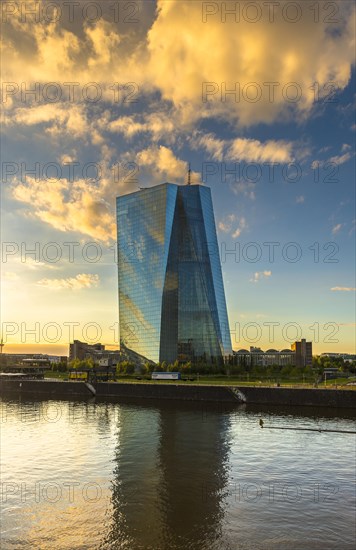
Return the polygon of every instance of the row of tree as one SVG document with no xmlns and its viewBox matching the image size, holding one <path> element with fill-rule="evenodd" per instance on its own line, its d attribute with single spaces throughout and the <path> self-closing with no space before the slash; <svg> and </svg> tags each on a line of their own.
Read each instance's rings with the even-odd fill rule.
<svg viewBox="0 0 356 550">
<path fill-rule="evenodd" d="M 116 369 L 118 375 L 131 375 L 135 374 L 146 375 L 150 375 L 153 371 L 158 372 L 179 372 L 183 375 L 196 374 L 207 375 L 233 375 L 269 378 L 286 377 L 298 377 L 308 379 L 312 379 L 323 374 L 324 369 L 330 367 L 338 368 L 340 372 L 340 376 L 347 374 L 356 374 L 356 361 L 344 361 L 341 359 L 335 359 L 324 356 L 313 357 L 313 366 L 303 368 L 290 365 L 283 366 L 275 365 L 267 366 L 242 364 L 238 365 L 211 365 L 203 363 L 195 363 L 189 362 L 181 363 L 177 361 L 170 363 L 165 362 L 154 364 L 148 362 L 137 368 L 134 363 L 127 361 L 123 361 L 117 364 Z M 73 369 L 92 369 L 95 365 L 93 359 L 87 359 L 83 360 L 75 359 L 68 364 L 68 368 Z M 53 370 L 64 372 L 67 370 L 67 363 L 60 363 L 57 365 L 53 365 Z"/>
</svg>

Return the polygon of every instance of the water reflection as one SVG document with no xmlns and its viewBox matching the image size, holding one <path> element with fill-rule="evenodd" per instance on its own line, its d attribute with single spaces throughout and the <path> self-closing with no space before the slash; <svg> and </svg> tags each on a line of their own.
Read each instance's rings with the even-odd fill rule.
<svg viewBox="0 0 356 550">
<path fill-rule="evenodd" d="M 121 548 L 128 544 L 135 548 L 190 548 L 191 541 L 200 548 L 212 548 L 214 541 L 218 541 L 223 515 L 223 497 L 228 478 L 227 470 L 229 445 L 228 436 L 229 418 L 215 412 L 207 413 L 202 411 L 201 407 L 193 411 L 168 408 L 162 410 L 150 409 L 149 417 L 146 409 L 124 407 L 120 412 L 118 445 L 115 450 L 116 465 L 113 482 L 113 518 L 109 535 L 105 540 L 105 548 L 111 548 L 114 541 Z"/>
<path fill-rule="evenodd" d="M 354 429 L 355 412 L 350 410 L 302 409 L 205 404 L 141 402 L 47 400 L 42 398 L 16 400 L 3 398 L 1 410 L 1 452 L 3 492 L 2 497 L 3 530 L 1 548 L 102 549 L 164 550 L 169 549 L 245 549 L 263 550 L 271 548 L 281 550 L 354 548 L 354 509 L 355 439 L 353 435 L 305 432 L 261 430 L 258 420 L 262 416 L 266 425 Z M 54 498 L 57 489 L 60 498 Z"/>
</svg>

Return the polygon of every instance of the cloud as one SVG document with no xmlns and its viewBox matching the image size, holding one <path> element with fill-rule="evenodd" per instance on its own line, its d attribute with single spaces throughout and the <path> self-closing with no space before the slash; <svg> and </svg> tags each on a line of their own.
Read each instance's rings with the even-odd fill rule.
<svg viewBox="0 0 356 550">
<path fill-rule="evenodd" d="M 217 138 L 211 133 L 204 134 L 201 132 L 196 131 L 190 140 L 192 147 L 196 149 L 203 148 L 209 153 L 209 157 L 214 160 L 221 161 L 223 160 L 224 147 L 225 148 L 228 142 Z"/>
<path fill-rule="evenodd" d="M 4 125 L 9 126 L 16 125 L 32 126 L 42 124 L 46 125 L 46 133 L 53 136 L 60 134 L 68 134 L 75 138 L 88 136 L 90 127 L 88 123 L 84 107 L 81 105 L 76 105 L 69 103 L 64 103 L 60 104 L 48 104 L 33 106 L 28 108 L 24 107 L 17 108 L 7 114 L 3 119 Z"/>
<path fill-rule="evenodd" d="M 237 24 L 233 16 L 229 16 L 222 22 L 222 13 L 218 2 L 218 13 L 202 22 L 202 7 L 200 3 L 184 3 L 178 0 L 158 0 L 157 17 L 148 34 L 148 50 L 150 55 L 148 69 L 153 85 L 159 89 L 164 99 L 171 101 L 177 108 L 184 110 L 186 116 L 194 119 L 215 116 L 246 126 L 262 122 L 267 123 L 293 116 L 298 120 L 312 111 L 315 97 L 311 85 L 317 80 L 321 94 L 328 94 L 323 85 L 331 81 L 338 82 L 340 89 L 345 88 L 350 79 L 353 56 L 353 35 L 352 8 L 344 2 L 338 2 L 340 23 L 333 26 L 334 32 L 330 32 L 328 26 L 315 24 L 311 12 L 303 7 L 301 21 L 292 24 L 284 19 L 282 12 L 285 2 L 278 2 L 274 24 L 269 23 L 267 6 L 261 21 L 253 24 L 242 16 Z M 250 101 L 241 93 L 240 98 L 229 95 L 224 103 L 221 98 L 222 82 L 229 88 L 233 88 L 237 81 L 242 91 L 249 83 L 257 83 L 263 93 L 258 101 Z M 302 93 L 299 100 L 292 105 L 283 96 L 282 91 L 287 84 L 297 82 Z M 206 102 L 202 101 L 202 85 L 205 81 L 215 83 L 216 93 Z M 272 100 L 265 82 L 276 82 L 276 92 Z"/>
<path fill-rule="evenodd" d="M 229 214 L 219 221 L 218 226 L 219 230 L 225 233 L 231 233 L 231 237 L 235 239 L 239 237 L 242 231 L 247 228 L 246 218 L 242 217 L 239 218 L 233 214 Z"/>
<path fill-rule="evenodd" d="M 64 178 L 57 181 L 38 179 L 27 176 L 24 182 L 15 181 L 13 187 L 13 197 L 19 201 L 29 205 L 31 209 L 31 216 L 35 217 L 61 231 L 73 231 L 88 235 L 96 240 L 106 242 L 116 238 L 115 220 L 113 210 L 103 196 L 105 192 L 105 178 L 101 183 L 101 187 L 90 185 L 87 181 L 82 179 L 71 181 Z"/>
<path fill-rule="evenodd" d="M 231 183 L 230 186 L 234 194 L 239 195 L 237 194 L 241 194 L 246 197 L 252 200 L 255 200 L 256 196 L 255 197 L 255 192 L 254 190 L 256 186 L 256 184 L 252 182 L 247 182 L 243 182 L 235 183 Z"/>
<path fill-rule="evenodd" d="M 334 25 L 331 33 L 326 25 L 315 25 L 312 10 L 304 10 L 301 22 L 293 25 L 282 19 L 282 1 L 275 11 L 275 23 L 270 24 L 267 11 L 257 25 L 242 18 L 238 26 L 231 16 L 222 24 L 221 13 L 202 22 L 202 7 L 199 3 L 157 0 L 157 10 L 154 3 L 137 2 L 144 24 L 134 26 L 111 22 L 113 14 L 108 3 L 101 3 L 105 17 L 89 23 L 78 16 L 70 26 L 64 14 L 56 23 L 48 23 L 43 19 L 34 25 L 32 16 L 23 21 L 17 16 L 9 17 L 3 32 L 3 82 L 18 82 L 18 75 L 30 90 L 36 82 L 42 87 L 50 82 L 61 84 L 63 95 L 59 102 L 39 101 L 30 96 L 24 103 L 17 93 L 4 104 L 4 123 L 10 128 L 15 125 L 32 128 L 41 125 L 39 132 L 57 144 L 60 136 L 68 145 L 69 139 L 82 140 L 104 149 L 110 138 L 114 137 L 117 161 L 137 162 L 141 179 L 149 184 L 166 181 L 186 182 L 187 164 L 169 147 L 156 144 L 163 138 L 170 146 L 175 140 L 181 148 L 188 142 L 191 146 L 204 149 L 213 160 L 290 163 L 296 155 L 296 145 L 288 141 L 248 139 L 241 136 L 240 128 L 250 127 L 261 122 L 268 124 L 293 118 L 299 121 L 312 113 L 315 93 L 309 87 L 317 80 L 322 97 L 324 84 L 335 81 L 342 90 L 349 81 L 353 55 L 351 6 L 345 2 L 338 2 L 340 24 Z M 49 182 L 27 178 L 25 182 L 14 181 L 13 197 L 31 207 L 32 215 L 62 231 L 76 231 L 102 241 L 115 239 L 114 199 L 116 195 L 137 189 L 137 181 L 121 180 L 119 186 L 108 177 L 110 158 L 105 158 L 106 172 L 98 184 L 90 185 L 85 180 Z M 221 83 L 239 84 L 241 91 L 247 83 L 255 82 L 263 88 L 263 95 L 258 102 L 246 101 L 242 94 L 241 101 L 222 101 L 219 92 L 205 102 L 202 98 L 203 82 L 216 82 L 221 92 Z M 137 85 L 142 108 L 131 114 L 126 104 L 118 103 L 111 88 L 114 82 L 133 82 Z M 190 131 L 198 121 L 203 124 L 212 117 L 239 130 L 236 139 L 220 140 L 212 132 Z M 298 82 L 302 91 L 302 98 L 294 104 L 286 101 L 281 92 L 285 83 Z M 146 148 L 140 144 L 126 151 L 114 134 L 122 134 L 126 142 L 148 132 L 152 143 Z M 95 81 L 103 92 L 103 101 L 94 103 L 84 99 L 84 86 Z M 255 196 L 255 183 L 242 181 L 232 186 L 233 192 L 253 200 Z M 264 82 L 277 82 L 275 100 L 271 102 Z M 68 99 L 68 87 L 62 84 L 76 82 L 74 103 Z M 239 236 L 243 226 L 231 227 L 234 236 Z M 193 183 L 200 183 L 200 173 L 192 173 Z M 78 158 L 70 149 L 67 160 Z M 339 161 L 351 152 L 343 151 Z"/>
<path fill-rule="evenodd" d="M 238 138 L 233 141 L 231 146 L 227 153 L 227 158 L 230 160 L 252 162 L 263 162 L 288 163 L 293 160 L 291 151 L 292 147 L 292 143 L 281 141 L 270 140 L 263 143 L 258 140 L 252 139 Z"/>
<path fill-rule="evenodd" d="M 318 82 L 319 99 L 329 93 L 328 83 L 337 81 L 340 91 L 349 83 L 354 55 L 353 35 L 354 7 L 350 2 L 337 2 L 339 22 L 332 25 L 315 24 L 313 11 L 302 5 L 300 21 L 293 23 L 284 17 L 285 1 L 281 0 L 274 10 L 274 23 L 270 22 L 270 12 L 267 5 L 261 6 L 261 17 L 257 23 L 241 15 L 238 24 L 233 16 L 227 16 L 226 21 L 222 21 L 222 3 L 216 3 L 217 13 L 204 19 L 204 3 L 190 2 L 158 0 L 157 4 L 137 1 L 143 24 L 133 27 L 121 21 L 115 24 L 111 7 L 101 3 L 103 15 L 99 20 L 89 22 L 78 15 L 70 24 L 63 8 L 59 22 L 47 22 L 44 17 L 34 25 L 32 15 L 25 21 L 14 15 L 4 24 L 3 55 L 7 65 L 3 69 L 3 81 L 17 82 L 19 73 L 23 82 L 76 82 L 82 85 L 93 81 L 110 86 L 114 82 L 136 82 L 144 94 L 171 106 L 179 113 L 182 126 L 212 116 L 243 127 L 289 119 L 301 120 L 312 113 L 315 102 L 315 88 L 312 83 Z M 228 88 L 240 87 L 240 97 L 227 96 L 226 102 L 221 95 L 224 82 Z M 216 91 L 206 102 L 202 95 L 203 85 L 213 81 Z M 245 90 L 256 82 L 256 102 Z M 104 96 L 114 103 L 114 93 L 108 88 Z M 297 90 L 293 87 L 286 93 L 290 83 L 297 83 Z M 289 98 L 297 93 L 296 102 Z"/>
<path fill-rule="evenodd" d="M 343 152 L 351 150 L 353 148 L 348 144 L 343 144 L 342 147 L 341 151 Z"/>
<path fill-rule="evenodd" d="M 340 223 L 340 224 L 335 225 L 332 229 L 332 234 L 337 234 L 341 229 L 343 225 L 343 224 Z"/>
<path fill-rule="evenodd" d="M 271 277 L 272 273 L 273 272 L 269 271 L 265 270 L 266 271 L 256 272 L 255 271 L 253 278 L 250 279 L 250 282 L 255 283 L 257 283 L 262 279 Z"/>
<path fill-rule="evenodd" d="M 141 133 L 145 132 L 150 134 L 152 139 L 156 142 L 163 137 L 169 142 L 174 141 L 177 130 L 179 126 L 174 113 L 157 112 L 153 112 L 142 115 L 128 116 L 122 116 L 110 122 L 109 125 L 104 119 L 104 126 L 112 133 L 122 133 L 126 138 L 131 139 Z"/>
<path fill-rule="evenodd" d="M 329 290 L 334 291 L 342 291 L 349 292 L 356 291 L 356 288 L 354 287 L 343 287 L 335 286 L 337 287 L 333 287 Z"/>
<path fill-rule="evenodd" d="M 2 277 L 5 281 L 14 282 L 19 280 L 20 279 L 19 275 L 14 272 L 5 272 Z"/>
<path fill-rule="evenodd" d="M 232 221 L 233 223 L 236 219 L 236 217 L 234 214 L 230 214 L 226 216 L 225 216 L 223 220 L 221 220 L 218 224 L 218 228 L 223 232 L 228 233 L 231 231 L 232 225 Z"/>
<path fill-rule="evenodd" d="M 321 166 L 324 166 L 332 164 L 340 165 L 343 164 L 352 158 L 355 155 L 348 151 L 342 155 L 336 155 L 329 158 L 325 160 L 314 160 L 311 164 L 311 168 L 314 170 Z M 348 150 L 351 147 L 345 144 L 342 147 L 341 151 L 343 152 Z"/>
<path fill-rule="evenodd" d="M 296 197 L 296 202 L 297 204 L 301 204 L 305 202 L 305 197 L 302 195 Z"/>
<path fill-rule="evenodd" d="M 114 61 L 116 56 L 115 54 L 121 41 L 121 37 L 116 31 L 115 26 L 101 18 L 95 26 L 86 28 L 86 34 L 92 44 L 94 55 L 88 59 L 88 68 L 96 70 L 101 68 L 99 67 L 107 67 Z"/>
<path fill-rule="evenodd" d="M 333 163 L 339 165 L 340 165 L 346 162 L 350 159 L 351 159 L 353 155 L 349 152 L 348 152 L 343 155 L 337 155 L 332 157 L 325 162 L 328 163 Z"/>
<path fill-rule="evenodd" d="M 268 140 L 264 142 L 254 139 L 243 138 L 229 139 L 218 139 L 212 132 L 204 134 L 202 131 L 195 131 L 189 142 L 194 149 L 198 149 L 203 148 L 208 154 L 208 158 L 214 161 L 235 163 L 235 165 L 228 168 L 223 165 L 221 169 L 231 174 L 226 176 L 232 180 L 231 172 L 235 172 L 235 181 L 230 181 L 230 187 L 235 194 L 240 194 L 252 200 L 256 199 L 255 192 L 256 183 L 252 181 L 240 181 L 239 171 L 241 162 L 267 164 L 271 163 L 280 164 L 287 164 L 292 162 L 296 156 L 300 157 L 308 155 L 309 151 L 298 146 L 298 144 L 281 140 Z M 215 172 L 217 175 L 219 166 L 216 166 Z"/>
<path fill-rule="evenodd" d="M 124 134 L 126 138 L 131 138 L 137 134 L 143 132 L 147 130 L 146 124 L 139 122 L 135 121 L 135 118 L 130 116 L 123 116 L 109 123 L 108 130 L 114 133 L 120 133 Z"/>
<path fill-rule="evenodd" d="M 188 163 L 176 157 L 171 149 L 162 145 L 158 146 L 154 145 L 138 152 L 135 155 L 135 160 L 139 166 L 140 170 L 144 170 L 149 179 L 147 181 L 154 183 L 161 183 L 166 181 L 174 183 L 184 183 L 187 181 Z M 192 183 L 201 183 L 200 174 L 192 171 L 191 178 Z"/>
<path fill-rule="evenodd" d="M 231 226 L 222 221 L 221 220 L 218 224 L 218 229 L 223 232 L 228 233 L 230 231 L 231 227 Z"/>
<path fill-rule="evenodd" d="M 72 155 L 71 155 L 67 153 L 61 155 L 60 159 L 59 159 L 61 164 L 65 165 L 67 164 L 71 164 L 76 161 L 76 153 L 74 150 Z"/>
<path fill-rule="evenodd" d="M 38 281 L 37 285 L 45 287 L 54 290 L 68 289 L 71 290 L 79 290 L 85 288 L 97 287 L 100 280 L 98 275 L 88 274 L 79 274 L 74 277 L 65 278 L 59 279 L 51 279 L 45 278 Z"/>
<path fill-rule="evenodd" d="M 34 258 L 30 256 L 27 257 L 21 258 L 16 258 L 16 260 L 20 262 L 23 267 L 27 266 L 30 270 L 43 269 L 43 268 L 50 269 L 55 269 L 58 267 L 48 262 L 47 263 L 40 261 L 39 261 Z"/>
<path fill-rule="evenodd" d="M 241 234 L 243 230 L 247 228 L 247 224 L 246 221 L 244 217 L 241 217 L 238 222 L 238 226 L 232 234 L 232 238 L 238 238 Z"/>
<path fill-rule="evenodd" d="M 93 182 L 88 178 L 70 179 L 64 178 L 56 180 L 28 176 L 12 180 L 11 191 L 13 198 L 29 206 L 29 215 L 49 224 L 60 231 L 69 231 L 78 232 L 99 241 L 107 243 L 116 239 L 115 201 L 116 196 L 138 190 L 139 178 L 147 185 L 157 184 L 166 181 L 174 183 L 183 183 L 187 182 L 188 163 L 178 158 L 169 147 L 154 145 L 136 152 L 127 152 L 115 158 L 115 150 L 103 144 L 101 150 L 101 160 L 97 165 L 101 171 Z M 190 178 L 193 184 L 201 184 L 201 174 L 193 171 Z M 113 171 L 113 156 L 117 163 Z"/>
<path fill-rule="evenodd" d="M 32 16 L 26 17 L 26 21 L 21 21 L 19 17 L 10 17 L 4 30 L 4 51 L 8 62 L 4 70 L 4 80 L 17 82 L 19 73 L 24 82 L 75 82 L 79 84 L 93 82 L 119 82 L 123 76 L 125 82 L 133 81 L 136 74 L 132 47 L 129 40 L 127 25 L 114 24 L 112 12 L 107 19 L 102 18 L 90 24 L 77 12 L 74 23 L 70 21 L 63 7 L 59 21 L 50 24 L 43 16 L 34 25 Z M 41 0 L 38 5 L 42 11 Z M 110 12 L 110 7 L 103 7 Z M 134 49 L 139 49 L 135 43 Z"/>
</svg>

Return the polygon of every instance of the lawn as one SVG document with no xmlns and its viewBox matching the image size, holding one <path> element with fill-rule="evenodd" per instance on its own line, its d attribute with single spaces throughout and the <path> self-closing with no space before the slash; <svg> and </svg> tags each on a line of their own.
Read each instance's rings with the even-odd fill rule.
<svg viewBox="0 0 356 550">
<path fill-rule="evenodd" d="M 160 384 L 169 384 L 206 385 L 245 386 L 261 386 L 276 387 L 278 383 L 273 379 L 269 379 L 241 380 L 241 378 L 234 376 L 223 376 L 216 375 L 210 376 L 184 375 L 182 380 L 153 380 L 139 376 L 132 375 L 124 376 L 122 375 L 117 377 L 117 382 L 122 383 Z M 356 377 L 343 378 L 331 379 L 317 383 L 319 388 L 323 388 L 334 389 L 336 385 L 338 389 L 345 389 L 356 390 L 356 385 L 346 385 L 351 382 L 356 382 Z M 304 381 L 301 379 L 278 380 L 281 387 L 295 387 L 314 388 L 314 381 Z M 62 380 L 68 379 L 68 373 L 64 372 L 60 372 L 46 371 L 45 378 L 59 379 Z"/>
</svg>

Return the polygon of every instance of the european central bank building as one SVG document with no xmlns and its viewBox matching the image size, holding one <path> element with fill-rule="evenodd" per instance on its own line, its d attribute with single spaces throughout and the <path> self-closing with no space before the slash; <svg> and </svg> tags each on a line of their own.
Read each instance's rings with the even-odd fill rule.
<svg viewBox="0 0 356 550">
<path fill-rule="evenodd" d="M 137 191 L 117 198 L 117 226 L 120 347 L 131 358 L 136 358 L 140 361 L 165 362 L 184 361 L 218 363 L 225 361 L 232 352 L 231 342 L 212 202 L 210 188 L 200 185 L 179 185 L 171 183 L 164 183 L 153 187 L 143 188 Z"/>
</svg>

